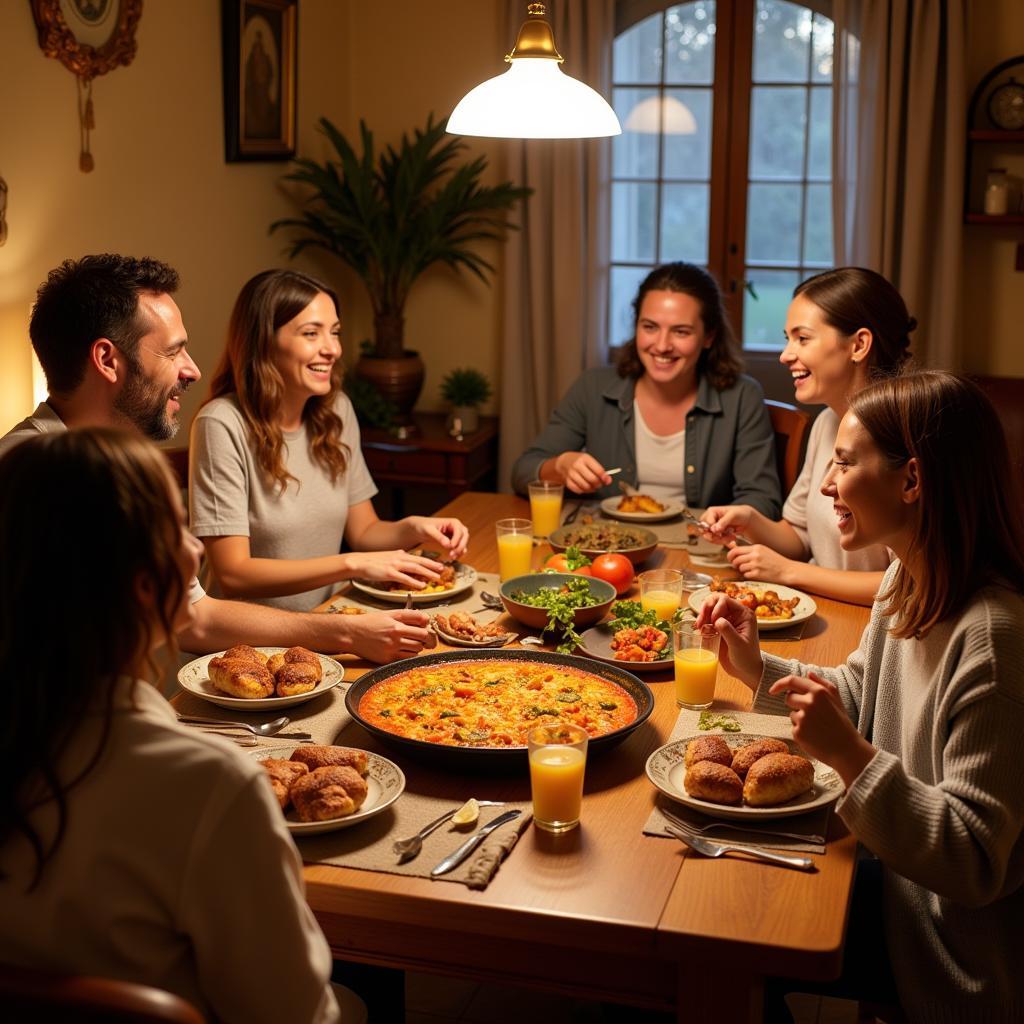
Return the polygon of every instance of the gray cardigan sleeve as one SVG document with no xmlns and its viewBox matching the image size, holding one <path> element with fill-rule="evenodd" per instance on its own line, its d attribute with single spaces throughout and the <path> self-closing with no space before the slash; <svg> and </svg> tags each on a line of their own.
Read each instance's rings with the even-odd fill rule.
<svg viewBox="0 0 1024 1024">
<path fill-rule="evenodd" d="M 576 380 L 554 410 L 548 423 L 534 441 L 519 457 L 513 465 L 511 476 L 514 491 L 525 496 L 529 482 L 536 480 L 543 462 L 566 451 L 580 451 L 585 447 L 587 439 L 588 380 L 585 373 Z"/>
</svg>

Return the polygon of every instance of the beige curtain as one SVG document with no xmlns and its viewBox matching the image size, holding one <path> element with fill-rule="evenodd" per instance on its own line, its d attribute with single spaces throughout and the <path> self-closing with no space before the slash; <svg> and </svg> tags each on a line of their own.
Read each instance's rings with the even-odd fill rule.
<svg viewBox="0 0 1024 1024">
<path fill-rule="evenodd" d="M 833 167 L 833 212 L 836 265 L 863 265 L 884 274 L 899 289 L 920 326 L 911 343 L 918 364 L 957 370 L 963 361 L 960 320 L 963 180 L 967 91 L 966 70 L 966 17 L 969 0 L 833 0 L 835 63 Z"/>
<path fill-rule="evenodd" d="M 609 139 L 589 140 L 512 140 L 507 143 L 506 177 L 534 190 L 519 213 L 520 230 L 511 233 L 506 247 L 502 302 L 500 490 L 508 491 L 511 465 L 547 421 L 552 408 L 584 368 L 602 362 L 607 330 L 608 222 L 611 147 Z M 610 100 L 612 42 L 614 35 L 614 0 L 556 0 L 547 7 L 565 73 L 588 84 Z M 507 5 L 507 46 L 510 51 L 526 13 L 526 3 L 512 0 Z"/>
</svg>

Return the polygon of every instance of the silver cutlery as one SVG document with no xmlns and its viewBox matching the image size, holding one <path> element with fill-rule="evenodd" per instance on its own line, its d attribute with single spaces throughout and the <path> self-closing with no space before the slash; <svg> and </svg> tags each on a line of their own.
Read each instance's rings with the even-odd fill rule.
<svg viewBox="0 0 1024 1024">
<path fill-rule="evenodd" d="M 435 830 L 454 816 L 460 808 L 453 808 L 427 825 L 414 835 L 408 838 L 394 841 L 392 849 L 399 858 L 398 863 L 403 863 L 414 858 L 421 852 L 423 840 Z M 498 801 L 478 800 L 478 806 L 504 806 L 504 802 Z"/>
<path fill-rule="evenodd" d="M 430 873 L 432 877 L 437 877 L 451 871 L 463 862 L 469 855 L 491 832 L 505 824 L 519 817 L 522 812 L 518 809 L 504 812 L 487 825 L 479 829 L 455 850 L 435 866 Z"/>
<path fill-rule="evenodd" d="M 239 732 L 238 726 L 225 726 L 192 725 L 188 726 L 204 733 L 221 735 L 231 738 L 250 738 L 257 742 L 261 737 L 248 732 Z M 272 739 L 295 740 L 302 742 L 312 742 L 314 737 L 308 732 L 298 731 L 296 732 L 283 732 L 274 734 Z"/>
<path fill-rule="evenodd" d="M 196 716 L 178 715 L 178 721 L 187 724 L 205 725 L 223 728 L 239 728 L 247 730 L 256 736 L 268 737 L 278 735 L 290 722 L 290 718 L 283 716 L 273 721 L 259 725 L 253 725 L 249 723 L 227 720 L 220 720 Z"/>
<path fill-rule="evenodd" d="M 698 518 L 685 504 L 680 514 L 684 522 L 698 528 L 702 534 L 707 534 L 709 525 Z M 733 539 L 736 543 L 742 546 L 751 546 L 753 542 L 739 534 L 734 534 Z M 711 542 L 719 543 L 712 535 Z"/>
<path fill-rule="evenodd" d="M 765 829 L 759 825 L 753 825 L 749 828 L 740 822 L 714 821 L 704 825 L 697 825 L 680 818 L 662 807 L 662 814 L 674 825 L 681 830 L 692 834 L 701 835 L 716 829 L 724 829 L 736 831 L 743 831 L 781 838 L 787 838 L 815 844 L 825 844 L 825 837 L 814 834 L 803 834 L 774 830 Z"/>
<path fill-rule="evenodd" d="M 477 612 L 488 609 L 504 611 L 504 606 L 499 596 L 483 591 L 478 595 L 484 607 L 473 610 Z"/>
<path fill-rule="evenodd" d="M 718 843 L 683 831 L 672 825 L 667 825 L 665 829 L 687 846 L 709 858 L 718 858 L 729 852 L 744 853 L 761 860 L 779 865 L 806 871 L 814 871 L 814 864 L 811 858 L 783 854 L 756 847 Z"/>
</svg>

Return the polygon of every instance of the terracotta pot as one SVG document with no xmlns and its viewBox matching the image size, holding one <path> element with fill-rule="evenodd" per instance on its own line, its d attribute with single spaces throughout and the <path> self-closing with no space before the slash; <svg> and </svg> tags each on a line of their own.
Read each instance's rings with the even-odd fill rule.
<svg viewBox="0 0 1024 1024">
<path fill-rule="evenodd" d="M 366 354 L 360 356 L 355 368 L 356 375 L 372 383 L 384 397 L 398 408 L 397 425 L 408 425 L 412 422 L 411 414 L 422 389 L 425 373 L 425 367 L 417 352 L 406 351 L 401 358 L 380 357 Z"/>
</svg>

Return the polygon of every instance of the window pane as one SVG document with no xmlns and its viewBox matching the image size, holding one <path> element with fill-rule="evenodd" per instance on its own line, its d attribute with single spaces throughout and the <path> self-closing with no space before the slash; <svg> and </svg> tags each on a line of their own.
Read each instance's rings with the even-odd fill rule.
<svg viewBox="0 0 1024 1024">
<path fill-rule="evenodd" d="M 812 67 L 812 82 L 832 82 L 832 75 L 834 44 L 834 26 L 832 20 L 819 14 L 815 14 L 813 18 Z"/>
<path fill-rule="evenodd" d="M 664 177 L 669 178 L 708 179 L 710 175 L 712 120 L 712 93 L 710 89 L 665 89 L 664 121 L 666 128 L 664 139 Z"/>
<path fill-rule="evenodd" d="M 665 81 L 670 84 L 712 84 L 714 76 L 715 0 L 698 0 L 694 2 L 669 7 L 666 13 L 665 38 L 666 42 Z"/>
<path fill-rule="evenodd" d="M 660 79 L 661 37 L 662 14 L 655 14 L 631 27 L 615 39 L 613 54 L 613 80 L 617 83 L 658 83 Z"/>
<path fill-rule="evenodd" d="M 747 281 L 752 284 L 757 295 L 756 301 L 746 289 L 744 295 L 744 348 L 781 350 L 785 344 L 783 334 L 787 310 L 793 291 L 801 277 L 797 271 L 786 271 L 747 269 Z"/>
<path fill-rule="evenodd" d="M 755 13 L 754 59 L 753 81 L 804 82 L 808 79 L 809 48 L 812 26 L 812 15 L 809 9 L 781 0 L 758 0 Z"/>
<path fill-rule="evenodd" d="M 831 176 L 832 112 L 832 89 L 828 87 L 816 87 L 811 89 L 809 135 L 808 178 L 830 180 Z"/>
<path fill-rule="evenodd" d="M 642 89 L 614 88 L 613 99 L 615 111 L 623 127 L 623 133 L 613 138 L 613 177 L 625 177 L 656 178 L 658 174 L 658 125 L 661 119 L 657 116 L 658 90 Z M 644 117 L 651 110 L 651 104 L 655 105 L 655 118 Z M 647 128 L 649 120 L 653 120 L 655 125 L 654 131 L 638 129 Z"/>
<path fill-rule="evenodd" d="M 831 267 L 833 259 L 831 203 L 831 185 L 811 184 L 807 189 L 803 263 Z"/>
<path fill-rule="evenodd" d="M 612 183 L 612 261 L 653 261 L 655 257 L 655 238 L 657 186 L 653 184 Z"/>
<path fill-rule="evenodd" d="M 750 184 L 748 189 L 747 244 L 746 255 L 748 262 L 799 263 L 800 239 L 801 185 Z"/>
<path fill-rule="evenodd" d="M 752 91 L 749 170 L 750 177 L 788 180 L 801 179 L 803 175 L 806 132 L 806 88 L 755 86 Z"/>
<path fill-rule="evenodd" d="M 708 261 L 709 185 L 682 185 L 664 184 L 662 194 L 661 250 L 659 259 L 663 262 L 681 260 L 703 264 Z"/>
<path fill-rule="evenodd" d="M 637 267 L 612 266 L 609 301 L 609 330 L 608 347 L 619 346 L 635 335 L 632 304 L 640 283 L 653 267 L 649 266 Z"/>
</svg>

